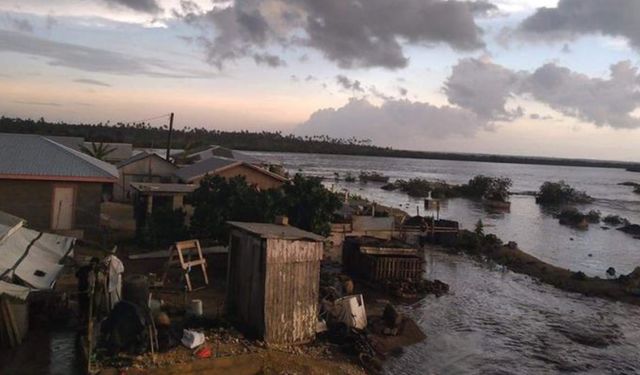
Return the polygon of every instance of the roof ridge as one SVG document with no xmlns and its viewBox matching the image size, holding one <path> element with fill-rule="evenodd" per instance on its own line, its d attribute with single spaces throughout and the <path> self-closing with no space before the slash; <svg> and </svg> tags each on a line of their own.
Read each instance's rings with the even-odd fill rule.
<svg viewBox="0 0 640 375">
<path fill-rule="evenodd" d="M 46 137 L 47 136 L 36 135 L 50 143 L 54 146 L 59 148 L 63 151 L 80 159 L 86 164 L 87 164 L 93 169 L 103 173 L 106 173 L 112 177 L 116 178 L 118 177 L 117 170 L 114 166 L 108 163 L 98 159 L 79 151 L 74 150 L 65 146 Z M 115 173 L 111 172 L 109 167 L 113 167 L 115 169 Z M 105 166 L 101 166 L 98 164 L 105 164 Z M 88 159 L 90 158 L 94 161 Z"/>
</svg>

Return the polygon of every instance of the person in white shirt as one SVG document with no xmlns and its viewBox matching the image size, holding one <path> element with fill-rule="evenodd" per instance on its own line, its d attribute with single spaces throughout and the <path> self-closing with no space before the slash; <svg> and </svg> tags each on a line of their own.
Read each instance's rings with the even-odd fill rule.
<svg viewBox="0 0 640 375">
<path fill-rule="evenodd" d="M 122 290 L 122 275 L 124 271 L 124 266 L 121 260 L 116 256 L 117 246 L 111 251 L 111 254 L 104 258 L 102 262 L 107 276 L 106 285 L 107 300 L 110 311 L 121 300 Z"/>
</svg>

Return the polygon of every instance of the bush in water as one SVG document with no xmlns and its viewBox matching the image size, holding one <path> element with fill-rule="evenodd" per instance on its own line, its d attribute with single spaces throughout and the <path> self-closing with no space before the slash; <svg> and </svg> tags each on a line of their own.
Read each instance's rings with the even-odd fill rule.
<svg viewBox="0 0 640 375">
<path fill-rule="evenodd" d="M 545 205 L 558 205 L 578 203 L 590 203 L 594 199 L 582 191 L 578 191 L 563 181 L 555 182 L 551 182 L 547 181 L 542 184 L 536 197 L 536 202 Z"/>
</svg>

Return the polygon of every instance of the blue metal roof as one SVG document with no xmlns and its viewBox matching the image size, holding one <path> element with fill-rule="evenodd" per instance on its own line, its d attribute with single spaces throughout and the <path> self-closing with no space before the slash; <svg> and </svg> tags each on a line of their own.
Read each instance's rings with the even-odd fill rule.
<svg viewBox="0 0 640 375">
<path fill-rule="evenodd" d="M 116 167 L 108 163 L 62 145 L 48 138 L 39 135 L 0 133 L 0 176 L 22 176 L 26 178 L 33 177 L 33 179 L 43 178 L 65 180 L 76 178 L 85 179 L 101 179 L 110 180 L 117 179 L 118 175 Z"/>
</svg>

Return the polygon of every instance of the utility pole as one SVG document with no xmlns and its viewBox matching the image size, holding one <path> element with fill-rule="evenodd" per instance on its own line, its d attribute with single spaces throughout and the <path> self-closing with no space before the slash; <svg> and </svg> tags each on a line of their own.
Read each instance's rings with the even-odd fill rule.
<svg viewBox="0 0 640 375">
<path fill-rule="evenodd" d="M 172 134 L 173 128 L 174 112 L 170 113 L 169 128 L 168 138 L 167 143 L 166 160 L 169 161 L 170 159 L 170 152 L 171 148 Z"/>
</svg>

